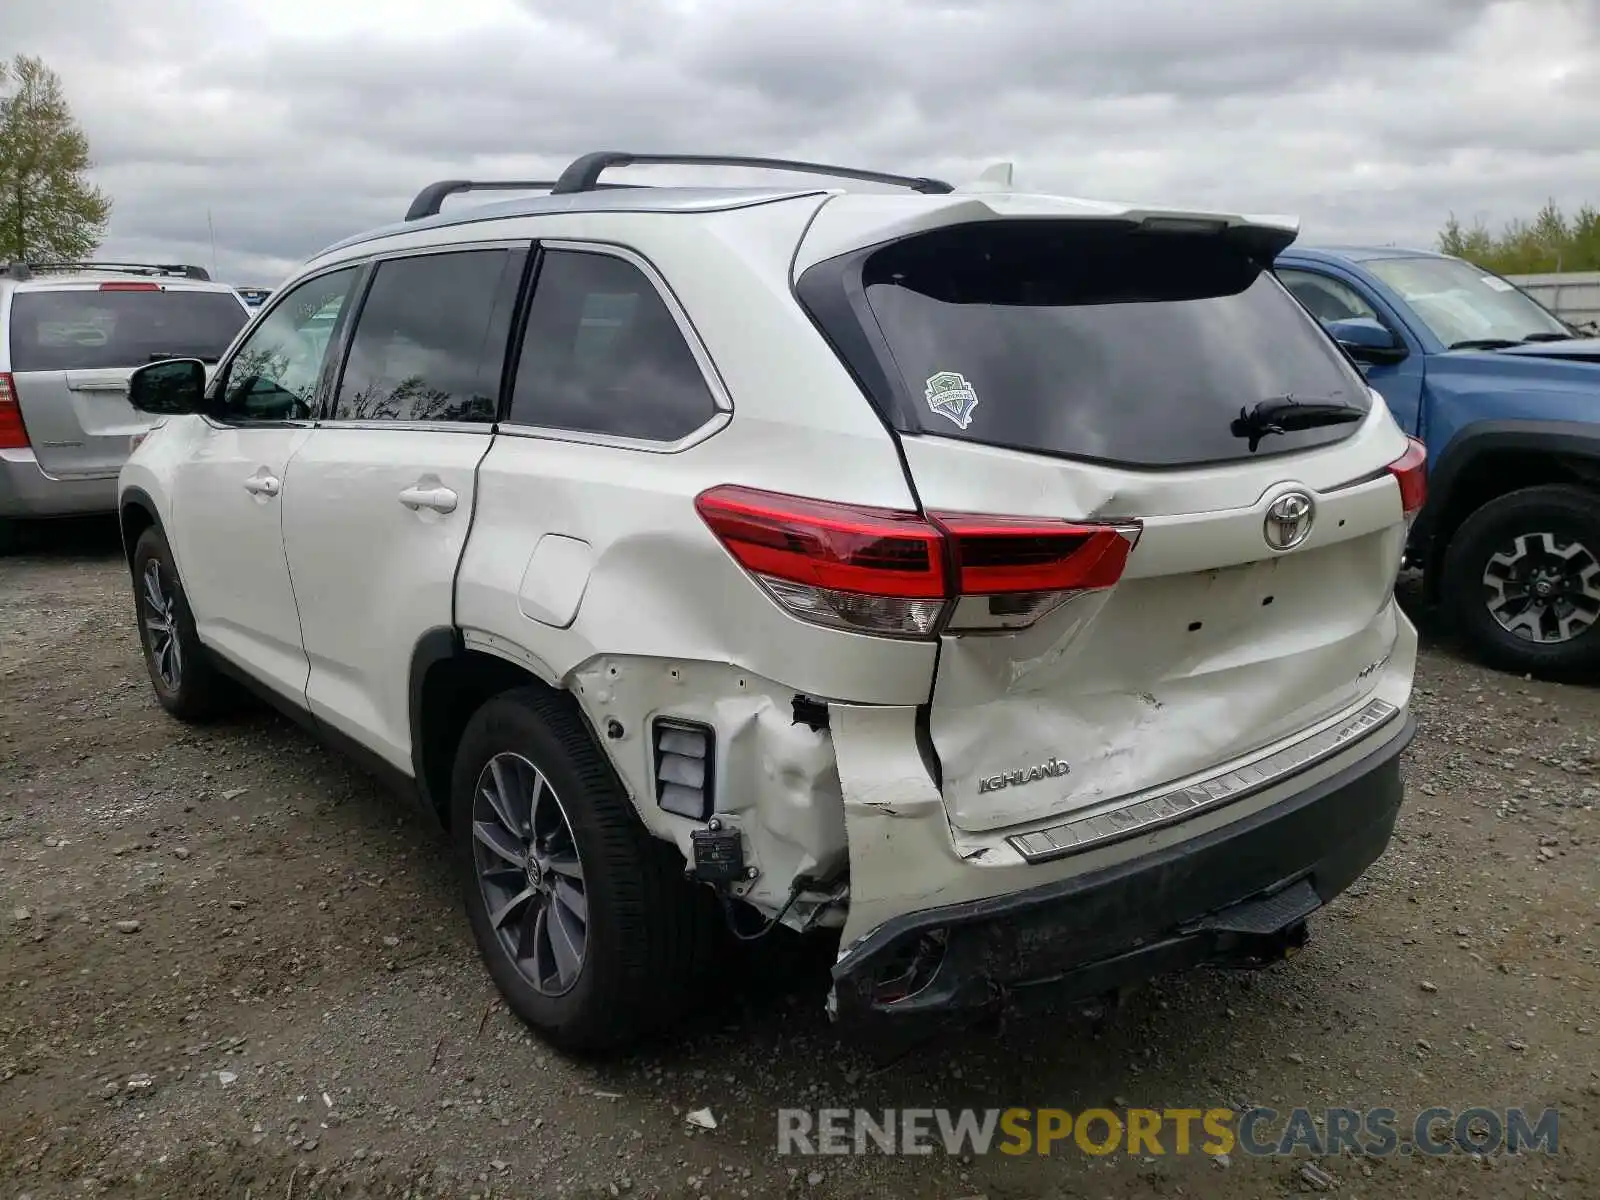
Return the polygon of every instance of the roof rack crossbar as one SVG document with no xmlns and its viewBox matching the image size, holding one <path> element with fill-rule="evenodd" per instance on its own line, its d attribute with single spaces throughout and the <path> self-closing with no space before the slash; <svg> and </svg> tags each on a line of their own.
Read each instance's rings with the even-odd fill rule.
<svg viewBox="0 0 1600 1200">
<path fill-rule="evenodd" d="M 786 159 L 740 156 L 656 154 L 639 154 L 615 151 L 597 151 L 578 157 L 563 172 L 551 191 L 557 195 L 588 191 L 608 185 L 599 184 L 599 174 L 612 167 L 631 165 L 674 165 L 742 167 L 788 171 L 899 186 L 926 194 L 946 194 L 954 191 L 952 184 L 934 178 L 906 176 L 825 164 Z"/>
<path fill-rule="evenodd" d="M 557 185 L 552 181 L 524 181 L 506 180 L 484 181 L 462 180 L 441 180 L 428 185 L 419 192 L 406 212 L 404 219 L 407 223 L 439 214 L 444 200 L 453 195 L 476 191 L 514 191 L 551 190 Z M 602 185 L 609 188 L 623 188 L 640 186 L 627 184 Z"/>
<path fill-rule="evenodd" d="M 210 276 L 206 269 L 197 265 L 114 262 L 109 261 L 29 262 L 12 261 L 5 268 L 5 273 L 16 279 L 26 279 L 43 272 L 104 271 L 149 276 L 177 276 L 200 281 L 210 281 Z"/>
</svg>

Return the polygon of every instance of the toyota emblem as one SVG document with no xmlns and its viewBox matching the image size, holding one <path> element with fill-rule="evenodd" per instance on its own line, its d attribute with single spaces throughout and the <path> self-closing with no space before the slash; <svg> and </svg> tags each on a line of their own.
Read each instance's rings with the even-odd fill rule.
<svg viewBox="0 0 1600 1200">
<path fill-rule="evenodd" d="M 1310 533 L 1314 518 L 1314 501 L 1310 495 L 1301 491 L 1291 491 L 1278 496 L 1268 507 L 1263 524 L 1263 536 L 1268 546 L 1275 551 L 1288 551 L 1302 544 Z"/>
</svg>

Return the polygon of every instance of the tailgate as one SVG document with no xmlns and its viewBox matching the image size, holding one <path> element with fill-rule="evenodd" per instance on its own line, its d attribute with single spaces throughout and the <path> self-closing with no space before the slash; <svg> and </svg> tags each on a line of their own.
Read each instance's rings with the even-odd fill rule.
<svg viewBox="0 0 1600 1200">
<path fill-rule="evenodd" d="M 1407 502 L 1390 467 L 1410 445 L 1352 364 L 1265 267 L 1289 235 L 1221 220 L 1039 216 L 1023 205 L 1024 215 L 922 228 L 810 266 L 797 290 L 902 440 L 909 478 L 924 512 L 957 534 L 949 546 L 961 596 L 942 637 L 928 720 L 951 824 L 974 833 L 1012 827 L 1107 803 L 1207 771 L 1280 741 L 1353 705 L 1380 681 L 1400 624 L 1391 599 L 1406 532 Z"/>
<path fill-rule="evenodd" d="M 129 370 L 41 372 L 14 373 L 13 383 L 29 439 L 40 467 L 55 478 L 84 478 L 116 475 L 129 452 L 131 435 L 150 428 L 155 421 L 134 410 L 127 400 Z"/>
<path fill-rule="evenodd" d="M 1385 462 L 1404 449 L 1405 442 L 1376 408 L 1366 431 L 1345 451 L 1244 473 L 1226 506 L 1199 512 L 1172 511 L 1184 490 L 1179 479 L 1088 472 L 1048 460 L 927 439 L 907 439 L 907 459 L 928 509 L 1000 508 L 1025 516 L 1056 517 L 1065 512 L 1137 520 L 1143 528 L 1117 584 L 1071 597 L 1029 628 L 997 635 L 947 634 L 942 639 L 930 714 L 930 732 L 942 769 L 942 790 L 953 825 L 974 832 L 1008 827 L 1102 804 L 1239 759 L 1354 705 L 1377 685 L 1399 629 L 1392 593 L 1406 531 L 1397 484 L 1389 474 L 1356 471 L 1352 459 Z M 1291 551 L 1273 551 L 1264 535 L 1273 502 L 1293 492 L 1312 498 L 1315 516 L 1308 537 Z"/>
<path fill-rule="evenodd" d="M 142 280 L 114 280 L 101 283 L 41 284 L 18 289 L 13 296 L 7 324 L 13 382 L 29 439 L 42 470 L 58 479 L 115 476 L 128 455 L 131 436 L 152 427 L 152 421 L 132 408 L 127 399 L 128 382 L 134 368 L 164 357 L 197 357 L 214 364 L 248 318 L 248 310 L 230 290 L 207 290 Z"/>
</svg>

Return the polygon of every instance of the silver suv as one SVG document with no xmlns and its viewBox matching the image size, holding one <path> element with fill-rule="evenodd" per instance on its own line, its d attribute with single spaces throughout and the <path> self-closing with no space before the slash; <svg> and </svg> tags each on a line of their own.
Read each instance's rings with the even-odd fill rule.
<svg viewBox="0 0 1600 1200">
<path fill-rule="evenodd" d="M 1283 220 L 1128 207 L 1019 192 L 994 176 L 970 187 L 807 164 L 761 164 L 904 188 L 874 195 L 823 185 L 734 189 L 604 187 L 602 170 L 660 158 L 602 153 L 576 160 L 544 196 L 440 212 L 445 196 L 485 186 L 447 180 L 420 193 L 406 221 L 331 246 L 294 273 L 210 376 L 199 362 L 155 362 L 134 375 L 132 401 L 165 419 L 122 471 L 122 525 L 154 696 L 180 720 L 213 715 L 242 682 L 417 797 L 451 829 L 466 912 L 490 973 L 517 1013 L 563 1046 L 602 1048 L 666 1026 L 695 1003 L 716 933 L 757 938 L 779 928 L 840 940 L 832 1002 L 839 1019 L 935 1012 L 1042 994 L 1070 997 L 1201 962 L 1266 963 L 1298 948 L 1308 915 L 1351 883 L 1385 848 L 1398 808 L 1417 637 L 1392 596 L 1408 521 L 1423 500 L 1425 462 L 1335 343 L 1271 274 L 1295 227 Z"/>
<path fill-rule="evenodd" d="M 158 264 L 14 262 L 0 265 L 0 547 L 5 546 L 12 521 L 116 510 L 116 475 L 130 452 L 131 440 L 152 425 L 127 402 L 127 381 L 135 367 L 163 358 L 194 358 L 214 364 L 252 313 L 233 288 L 211 281 L 203 267 Z"/>
</svg>

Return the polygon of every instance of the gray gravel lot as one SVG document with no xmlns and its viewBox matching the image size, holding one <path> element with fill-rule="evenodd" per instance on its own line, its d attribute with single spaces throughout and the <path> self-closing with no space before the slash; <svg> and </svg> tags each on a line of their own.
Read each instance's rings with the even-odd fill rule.
<svg viewBox="0 0 1600 1200">
<path fill-rule="evenodd" d="M 1417 707 L 1422 731 L 1407 758 L 1408 802 L 1395 843 L 1371 873 L 1315 923 L 1307 951 L 1262 975 L 1197 973 L 1144 988 L 1102 1022 L 1043 1017 L 944 1033 L 906 1048 L 838 1034 L 822 1016 L 823 964 L 779 946 L 749 961 L 749 979 L 676 1042 L 603 1066 L 552 1054 L 499 1007 L 472 950 L 438 836 L 425 822 L 291 726 L 266 713 L 198 731 L 167 720 L 148 695 L 114 530 L 92 523 L 57 531 L 47 552 L 0 560 L 0 1196 L 540 1196 L 1277 1197 L 1324 1190 L 1343 1197 L 1600 1196 L 1600 861 L 1600 693 L 1491 674 L 1461 661 L 1426 628 Z M 1559 1107 L 1560 1154 L 1355 1157 L 1272 1159 L 1083 1154 L 1070 1145 L 1050 1156 L 782 1158 L 773 1149 L 779 1107 L 1110 1106 L 1222 1106 Z M 694 1129 L 685 1115 L 710 1107 L 718 1128 Z"/>
</svg>

